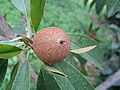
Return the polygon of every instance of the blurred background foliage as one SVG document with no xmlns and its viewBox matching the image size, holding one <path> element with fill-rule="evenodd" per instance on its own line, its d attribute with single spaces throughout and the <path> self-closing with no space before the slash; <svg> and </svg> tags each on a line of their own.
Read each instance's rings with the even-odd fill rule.
<svg viewBox="0 0 120 90">
<path fill-rule="evenodd" d="M 98 42 L 102 47 L 104 51 L 104 57 L 103 70 L 99 70 L 89 63 L 86 64 L 86 68 L 88 72 L 88 77 L 90 77 L 90 81 L 96 86 L 103 82 L 105 80 L 112 74 L 117 71 L 120 67 L 120 13 L 118 12 L 114 15 L 111 17 L 107 18 L 106 12 L 106 8 L 104 7 L 99 15 L 97 14 L 96 13 L 96 9 L 95 11 L 96 4 L 91 0 L 86 4 L 84 1 L 85 0 L 46 0 L 45 12 L 41 23 L 39 29 L 40 30 L 46 27 L 54 26 L 60 28 L 64 30 L 68 33 L 81 33 L 85 34 L 89 36 Z M 25 32 L 22 19 L 21 14 L 15 7 L 11 2 L 10 0 L 0 0 L 0 14 L 2 14 L 5 18 L 9 26 L 14 34 L 25 34 Z M 33 53 L 32 49 L 30 52 L 31 56 L 29 58 L 29 62 L 32 66 L 33 70 L 34 68 L 36 72 L 39 72 L 40 64 L 41 66 L 42 62 L 37 60 L 37 59 Z M 9 69 L 7 70 L 6 79 L 4 80 L 3 89 L 4 87 L 4 86 L 9 80 L 12 67 L 13 66 L 17 63 L 18 60 L 15 57 L 9 60 Z M 120 82 L 116 82 L 110 89 L 113 90 L 120 87 Z M 34 84 L 33 87 L 34 89 Z"/>
</svg>

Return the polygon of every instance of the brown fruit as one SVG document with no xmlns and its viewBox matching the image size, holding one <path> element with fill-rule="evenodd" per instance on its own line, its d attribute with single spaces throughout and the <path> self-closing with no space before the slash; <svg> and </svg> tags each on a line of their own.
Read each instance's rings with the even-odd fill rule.
<svg viewBox="0 0 120 90">
<path fill-rule="evenodd" d="M 50 64 L 56 63 L 61 61 L 69 54 L 70 50 L 70 40 L 67 34 L 62 30 L 56 27 L 49 27 L 45 28 L 41 30 L 34 36 L 33 45 L 33 49 L 38 58 L 47 63 L 51 63 Z"/>
</svg>

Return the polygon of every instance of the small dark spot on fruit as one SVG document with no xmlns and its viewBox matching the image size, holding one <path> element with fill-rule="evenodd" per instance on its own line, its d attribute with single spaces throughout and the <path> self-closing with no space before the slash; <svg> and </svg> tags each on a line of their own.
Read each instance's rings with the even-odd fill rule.
<svg viewBox="0 0 120 90">
<path fill-rule="evenodd" d="M 61 39 L 60 44 L 64 44 L 64 42 L 67 42 L 62 40 Z"/>
</svg>

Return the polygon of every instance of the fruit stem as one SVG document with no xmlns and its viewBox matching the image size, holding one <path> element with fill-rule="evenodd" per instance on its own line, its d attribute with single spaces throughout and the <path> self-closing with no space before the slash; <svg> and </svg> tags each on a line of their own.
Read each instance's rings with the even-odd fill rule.
<svg viewBox="0 0 120 90">
<path fill-rule="evenodd" d="M 24 37 L 19 37 L 15 38 L 11 40 L 8 40 L 14 42 L 22 39 Z"/>
<path fill-rule="evenodd" d="M 31 49 L 31 46 L 28 47 L 23 49 L 23 50 L 27 50 Z"/>
</svg>

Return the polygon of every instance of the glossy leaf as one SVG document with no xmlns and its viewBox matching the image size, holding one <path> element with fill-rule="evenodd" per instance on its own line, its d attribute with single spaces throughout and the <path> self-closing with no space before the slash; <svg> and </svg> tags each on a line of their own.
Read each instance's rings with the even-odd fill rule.
<svg viewBox="0 0 120 90">
<path fill-rule="evenodd" d="M 7 70 L 8 60 L 0 59 L 0 88 L 1 86 L 3 81 Z"/>
<path fill-rule="evenodd" d="M 17 74 L 12 87 L 12 90 L 30 90 L 30 79 L 29 70 L 29 66 L 27 61 L 24 62 L 24 63 L 20 68 Z"/>
<path fill-rule="evenodd" d="M 74 66 L 67 62 L 69 60 L 65 60 L 59 63 L 51 65 L 56 69 L 64 73 L 66 74 L 64 75 L 68 75 L 66 77 L 59 75 L 55 75 L 57 74 L 52 73 L 45 68 L 44 66 L 41 68 L 38 80 L 37 86 L 37 90 L 94 90 L 94 88 L 92 86 L 86 79 Z"/>
<path fill-rule="evenodd" d="M 19 66 L 19 61 L 14 67 L 12 71 L 11 77 L 9 82 L 6 88 L 6 90 L 11 90 L 12 88 L 13 83 L 15 79 Z"/>
<path fill-rule="evenodd" d="M 0 42 L 0 58 L 7 59 L 17 55 L 18 54 L 22 51 L 22 49 L 17 47 L 14 45 L 15 43 L 8 42 L 10 43 L 4 42 Z"/>
<path fill-rule="evenodd" d="M 20 10 L 23 14 L 28 15 L 29 12 L 30 0 L 11 0 L 12 2 L 18 10 Z"/>
<path fill-rule="evenodd" d="M 33 27 L 36 32 L 38 28 L 41 20 L 43 16 L 44 8 L 45 4 L 45 0 L 31 0 L 30 3 L 30 15 Z"/>
<path fill-rule="evenodd" d="M 71 49 L 77 49 L 86 47 L 90 46 L 97 45 L 97 47 L 85 53 L 78 54 L 81 56 L 81 57 L 88 61 L 89 61 L 95 65 L 96 67 L 101 68 L 102 63 L 103 59 L 103 52 L 101 48 L 100 49 L 99 45 L 96 44 L 99 44 L 87 36 L 83 35 L 76 34 L 72 33 L 74 34 L 69 34 L 69 38 L 70 37 L 72 42 L 71 43 Z"/>
<path fill-rule="evenodd" d="M 99 12 L 101 12 L 103 8 L 106 3 L 106 0 L 95 0 L 96 4 L 96 13 L 99 14 L 101 13 Z"/>
<path fill-rule="evenodd" d="M 113 15 L 118 11 L 120 11 L 120 0 L 107 0 L 106 3 L 107 7 L 107 11 L 108 17 L 109 17 Z"/>
</svg>

